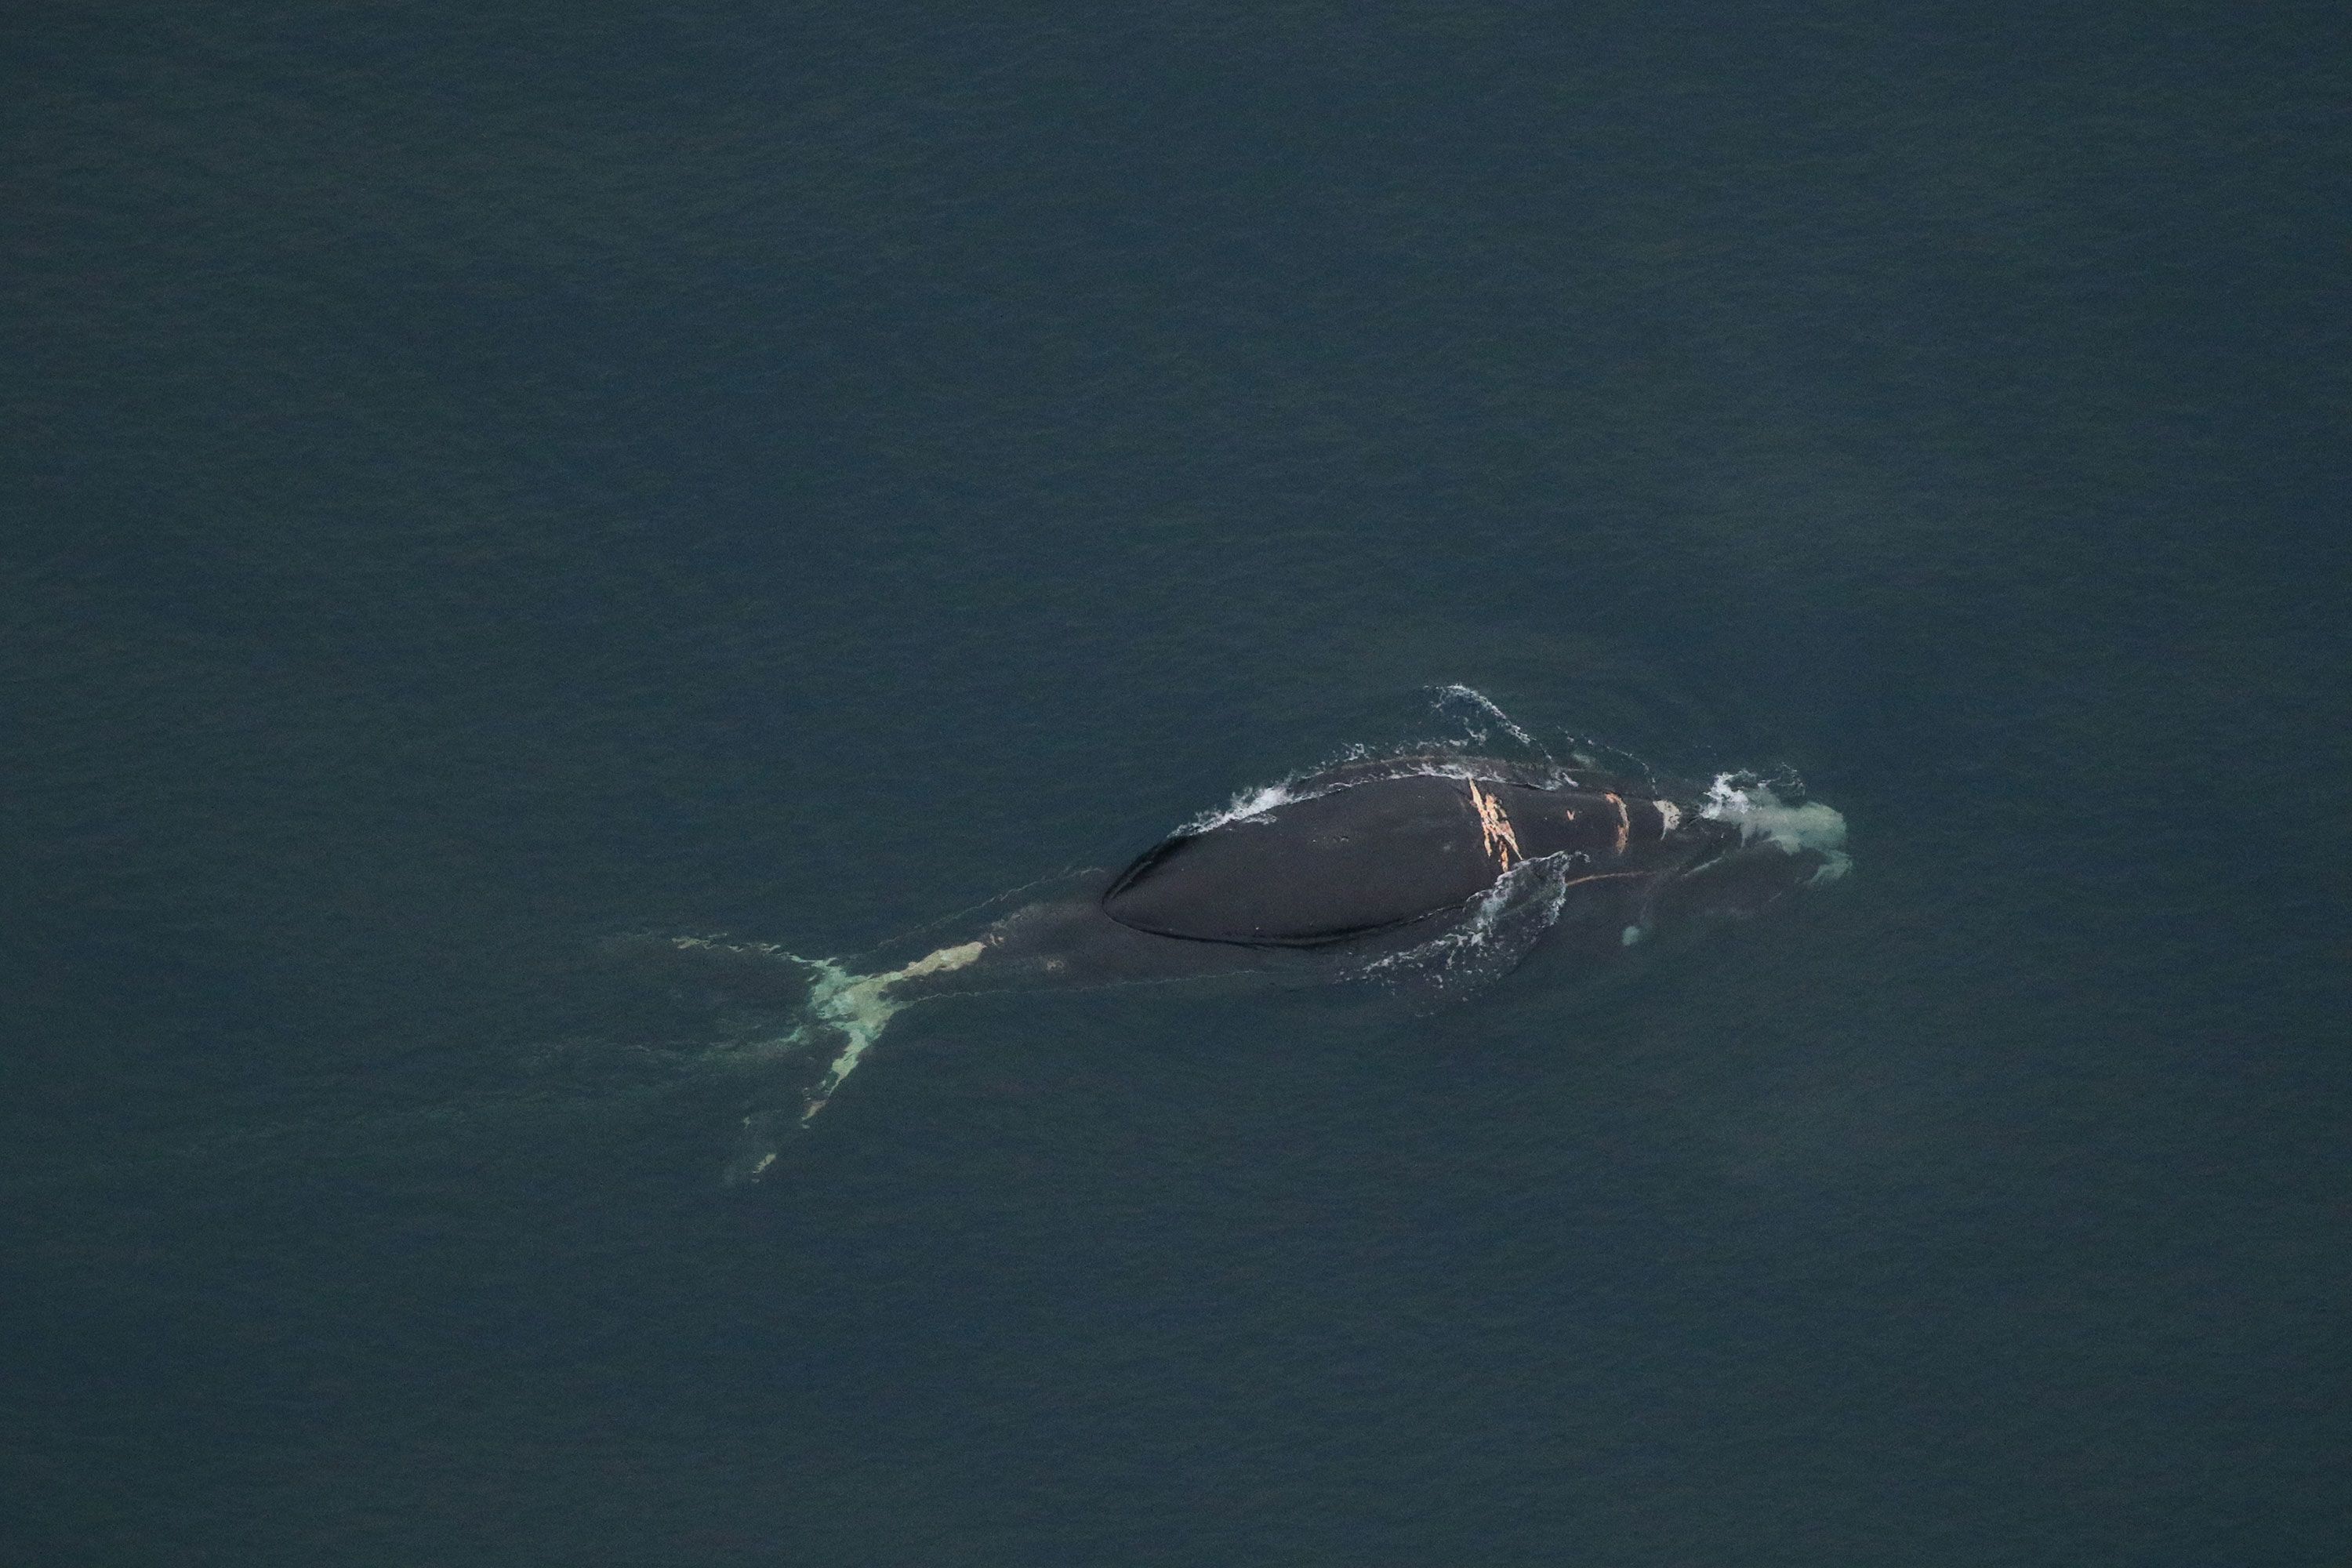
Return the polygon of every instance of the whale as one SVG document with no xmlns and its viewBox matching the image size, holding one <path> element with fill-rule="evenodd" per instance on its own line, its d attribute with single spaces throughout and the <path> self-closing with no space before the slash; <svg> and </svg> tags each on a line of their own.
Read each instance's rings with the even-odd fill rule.
<svg viewBox="0 0 2352 1568">
<path fill-rule="evenodd" d="M 782 1133 L 807 1126 L 831 1100 L 898 1013 L 919 1002 L 961 992 L 1225 978 L 1306 982 L 1376 978 L 1440 991 L 1490 981 L 1546 941 L 1597 964 L 1659 932 L 1754 917 L 1799 889 L 1837 880 L 1849 868 L 1843 816 L 1823 803 L 1783 797 L 1757 778 L 1722 773 L 1707 784 L 1440 750 L 1349 761 L 1297 777 L 1175 830 L 1115 870 L 1087 870 L 891 967 L 800 957 L 775 946 L 701 937 L 640 939 L 634 948 L 696 961 L 716 984 L 747 994 L 772 992 L 787 973 L 807 990 L 792 1030 L 772 1044 L 778 1058 L 808 1058 L 812 1045 L 829 1044 L 823 1070 L 790 1101 L 750 1113 L 730 1177 L 753 1180 L 771 1166 Z"/>
</svg>

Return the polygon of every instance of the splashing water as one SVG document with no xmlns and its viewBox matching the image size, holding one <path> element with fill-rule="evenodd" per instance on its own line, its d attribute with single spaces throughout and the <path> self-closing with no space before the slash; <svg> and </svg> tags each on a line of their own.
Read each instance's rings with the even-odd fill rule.
<svg viewBox="0 0 2352 1568">
<path fill-rule="evenodd" d="M 1786 805 L 1769 786 L 1748 774 L 1718 773 L 1711 784 L 1701 816 L 1738 826 L 1744 843 L 1764 838 L 1791 856 L 1811 850 L 1823 856 L 1824 863 L 1810 880 L 1813 886 L 1833 881 L 1846 874 L 1853 861 L 1844 847 L 1847 829 L 1843 814 L 1818 802 Z"/>
<path fill-rule="evenodd" d="M 1487 745 L 1490 726 L 1498 727 L 1526 755 L 1526 765 L 1543 771 L 1562 772 L 1546 746 L 1489 698 L 1468 685 L 1453 684 L 1425 689 L 1436 692 L 1431 709 L 1459 722 L 1464 732 L 1459 736 L 1412 741 L 1384 746 L 1359 742 L 1275 783 L 1241 790 L 1222 808 L 1202 813 L 1181 824 L 1175 832 L 1193 836 L 1234 824 L 1252 822 L 1282 806 L 1319 797 L 1345 785 L 1337 782 L 1309 788 L 1307 781 L 1351 763 L 1375 762 L 1385 756 L 1428 754 L 1431 760 L 1416 771 L 1436 776 L 1473 777 L 1475 772 L 1466 764 L 1458 767 L 1438 760 L 1445 754 Z"/>
<path fill-rule="evenodd" d="M 1507 870 L 1477 900 L 1467 917 L 1429 941 L 1363 963 L 1360 973 L 1370 978 L 1410 984 L 1433 993 L 1451 994 L 1480 989 L 1514 969 L 1559 917 L 1569 889 L 1578 880 L 1571 873 L 1578 858 L 1561 853 L 1522 861 Z"/>
<path fill-rule="evenodd" d="M 1433 706 L 1441 714 L 1456 706 L 1468 707 L 1496 724 L 1517 743 L 1532 752 L 1541 753 L 1543 749 L 1531 734 L 1514 721 L 1493 700 L 1472 687 L 1457 683 L 1436 688 L 1438 695 Z M 1486 731 L 1465 721 L 1465 726 L 1472 741 L 1482 742 L 1486 739 Z"/>
<path fill-rule="evenodd" d="M 1198 835 L 1237 822 L 1246 822 L 1301 798 L 1311 798 L 1315 791 L 1303 795 L 1295 792 L 1296 778 L 1239 793 L 1223 810 L 1205 813 L 1185 823 L 1178 830 L 1179 834 Z"/>
</svg>

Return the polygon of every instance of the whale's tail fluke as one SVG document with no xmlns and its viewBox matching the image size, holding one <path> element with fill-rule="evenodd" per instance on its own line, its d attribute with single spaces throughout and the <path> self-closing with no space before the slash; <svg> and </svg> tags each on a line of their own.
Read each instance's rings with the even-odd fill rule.
<svg viewBox="0 0 2352 1568">
<path fill-rule="evenodd" d="M 772 1021 L 755 1038 L 714 1051 L 707 1060 L 752 1074 L 759 1085 L 751 1112 L 744 1116 L 725 1174 L 730 1184 L 758 1180 L 772 1167 L 783 1145 L 822 1110 L 860 1063 L 895 1016 L 928 994 L 961 987 L 953 978 L 996 945 L 993 934 L 935 949 L 895 968 L 860 973 L 836 958 L 804 958 L 773 944 L 701 936 L 635 935 L 607 940 L 604 953 L 636 967 L 696 983 L 745 1002 L 773 1019 L 772 1008 L 790 1006 L 781 1034 Z"/>
<path fill-rule="evenodd" d="M 816 980 L 802 1022 L 792 1037 L 838 1037 L 838 1048 L 822 1079 L 808 1091 L 798 1121 L 803 1125 L 821 1110 L 856 1067 L 891 1017 L 915 999 L 899 991 L 906 983 L 963 969 L 986 952 L 986 942 L 976 941 L 937 950 L 898 969 L 869 974 L 854 973 L 830 960 L 797 960 L 815 973 Z"/>
<path fill-rule="evenodd" d="M 829 1050 L 824 1068 L 813 1083 L 799 1091 L 797 1106 L 770 1107 L 747 1114 L 725 1174 L 730 1184 L 759 1180 L 773 1163 L 784 1142 L 805 1126 L 822 1110 L 861 1061 L 892 1017 L 919 997 L 905 993 L 907 984 L 961 970 L 976 962 L 988 948 L 985 942 L 975 941 L 939 949 L 897 969 L 861 974 L 831 959 L 809 959 L 768 947 L 762 950 L 772 961 L 799 967 L 811 980 L 808 995 L 790 1030 L 759 1047 L 761 1055 L 802 1060 Z M 677 949 L 726 950 L 704 938 L 673 939 Z"/>
</svg>

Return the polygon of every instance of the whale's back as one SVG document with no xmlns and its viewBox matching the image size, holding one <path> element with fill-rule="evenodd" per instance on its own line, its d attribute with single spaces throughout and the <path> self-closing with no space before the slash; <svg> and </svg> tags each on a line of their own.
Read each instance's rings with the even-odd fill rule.
<svg viewBox="0 0 2352 1568">
<path fill-rule="evenodd" d="M 1156 935 L 1269 946 L 1317 946 L 1382 931 L 1456 907 L 1492 886 L 1503 867 L 1491 851 L 1469 791 L 1458 778 L 1425 775 L 1382 780 L 1293 802 L 1164 841 L 1129 867 L 1102 897 L 1103 910 L 1124 925 Z"/>
</svg>

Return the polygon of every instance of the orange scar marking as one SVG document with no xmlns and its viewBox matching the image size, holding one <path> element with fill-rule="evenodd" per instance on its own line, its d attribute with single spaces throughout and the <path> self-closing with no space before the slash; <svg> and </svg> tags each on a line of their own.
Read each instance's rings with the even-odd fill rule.
<svg viewBox="0 0 2352 1568">
<path fill-rule="evenodd" d="M 1624 801 L 1618 795 L 1608 792 L 1604 796 L 1617 810 L 1618 816 L 1613 852 L 1621 856 L 1624 854 L 1628 847 L 1630 836 L 1630 812 Z"/>
<path fill-rule="evenodd" d="M 1500 869 L 1507 871 L 1516 858 L 1525 859 L 1517 842 L 1514 828 L 1499 802 L 1481 790 L 1475 781 L 1465 780 L 1482 826 L 1482 841 L 1485 851 L 1495 858 Z"/>
</svg>

